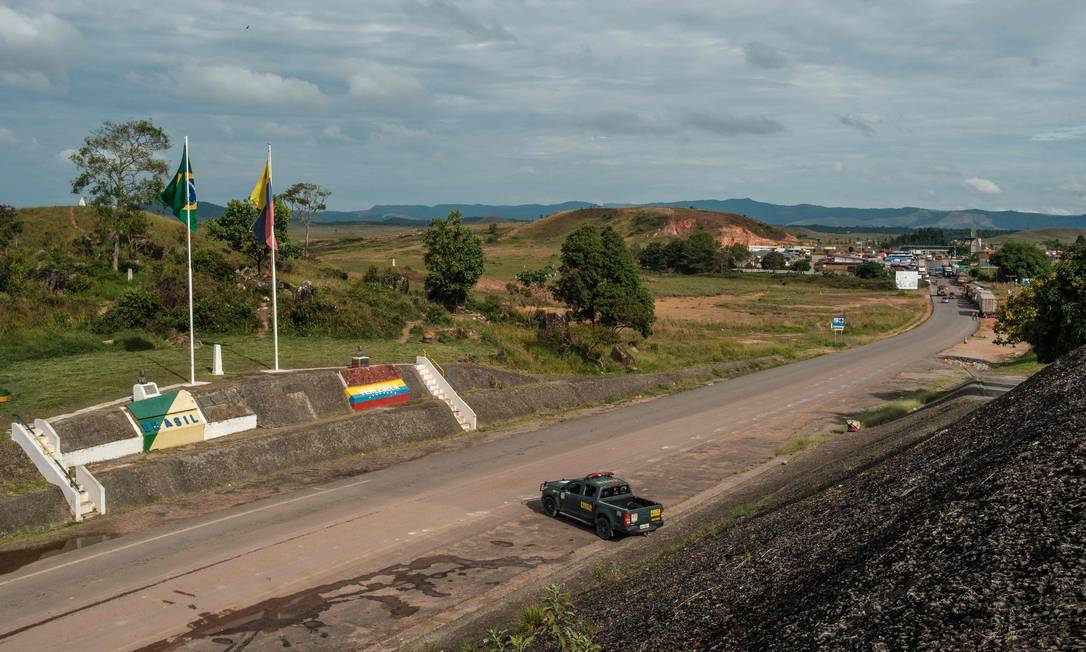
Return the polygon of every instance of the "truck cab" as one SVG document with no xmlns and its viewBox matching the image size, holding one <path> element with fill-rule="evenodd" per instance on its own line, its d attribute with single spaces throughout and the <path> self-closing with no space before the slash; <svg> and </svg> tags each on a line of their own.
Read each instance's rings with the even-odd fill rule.
<svg viewBox="0 0 1086 652">
<path fill-rule="evenodd" d="M 663 507 L 660 503 L 634 495 L 628 483 L 615 477 L 611 472 L 604 471 L 587 474 L 584 478 L 543 482 L 540 487 L 544 512 L 553 518 L 562 515 L 576 519 L 594 527 L 598 536 L 609 540 L 616 534 L 645 534 L 663 526 Z"/>
</svg>

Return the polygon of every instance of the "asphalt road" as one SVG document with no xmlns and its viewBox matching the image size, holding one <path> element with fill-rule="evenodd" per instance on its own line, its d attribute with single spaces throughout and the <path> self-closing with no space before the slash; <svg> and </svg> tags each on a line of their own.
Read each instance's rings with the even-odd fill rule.
<svg viewBox="0 0 1086 652">
<path fill-rule="evenodd" d="M 965 338 L 975 326 L 964 306 L 937 303 L 932 318 L 909 332 L 873 344 L 496 439 L 472 448 L 440 453 L 364 475 L 149 530 L 42 560 L 0 578 L 0 650 L 230 649 L 396 649 L 402 641 L 501 596 L 504 585 L 539 580 L 595 545 L 637 546 L 640 537 L 601 543 L 587 529 L 563 520 L 549 520 L 530 508 L 541 480 L 577 476 L 604 466 L 630 479 L 638 492 L 666 501 L 665 519 L 686 501 L 771 458 L 775 447 L 817 420 L 837 415 L 899 382 L 901 372 L 931 368 L 934 354 Z"/>
</svg>

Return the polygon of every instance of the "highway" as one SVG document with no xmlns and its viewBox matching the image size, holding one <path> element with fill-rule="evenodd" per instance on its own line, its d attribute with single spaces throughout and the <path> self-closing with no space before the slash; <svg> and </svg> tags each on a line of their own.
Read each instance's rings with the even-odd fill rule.
<svg viewBox="0 0 1086 652">
<path fill-rule="evenodd" d="M 129 535 L 33 563 L 0 578 L 0 650 L 249 649 L 398 649 L 400 642 L 497 599 L 508 585 L 545 579 L 546 575 L 598 545 L 638 546 L 639 536 L 606 543 L 572 521 L 547 519 L 532 508 L 541 480 L 575 476 L 604 467 L 630 480 L 637 491 L 666 502 L 665 519 L 681 512 L 685 501 L 713 490 L 737 475 L 767 461 L 784 440 L 836 419 L 855 405 L 901 387 L 903 375 L 920 375 L 936 365 L 934 354 L 967 337 L 976 326 L 963 306 L 935 303 L 933 317 L 909 332 L 872 344 L 533 429 L 523 429 L 474 447 L 438 453 L 377 471 Z"/>
</svg>

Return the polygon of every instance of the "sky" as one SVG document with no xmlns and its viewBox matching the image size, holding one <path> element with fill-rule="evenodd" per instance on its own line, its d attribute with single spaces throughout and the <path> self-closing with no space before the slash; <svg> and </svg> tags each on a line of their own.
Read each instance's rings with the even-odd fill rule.
<svg viewBox="0 0 1086 652">
<path fill-rule="evenodd" d="M 330 188 L 329 209 L 350 210 L 391 203 L 642 202 L 741 197 L 776 203 L 871 207 L 981 208 L 1086 214 L 1086 3 L 1079 0 L 620 0 L 366 0 L 232 2 L 205 0 L 150 5 L 143 0 L 0 1 L 0 202 L 20 206 L 75 203 L 69 187 L 76 170 L 66 157 L 102 121 L 148 118 L 166 130 L 175 146 L 161 155 L 175 168 L 187 134 L 200 198 L 220 203 L 247 195 L 261 170 L 267 142 L 273 143 L 276 188 L 304 180 Z"/>
</svg>

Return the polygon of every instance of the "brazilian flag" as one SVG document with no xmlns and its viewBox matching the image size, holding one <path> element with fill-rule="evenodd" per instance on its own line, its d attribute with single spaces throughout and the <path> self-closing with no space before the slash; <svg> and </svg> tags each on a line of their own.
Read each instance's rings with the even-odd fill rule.
<svg viewBox="0 0 1086 652">
<path fill-rule="evenodd" d="M 176 174 L 160 196 L 162 203 L 168 208 L 172 209 L 173 214 L 184 223 L 188 223 L 191 231 L 195 232 L 198 228 L 197 199 L 194 177 L 189 159 L 186 142 L 184 147 L 182 159 Z M 191 215 L 191 222 L 188 220 Z"/>
</svg>

